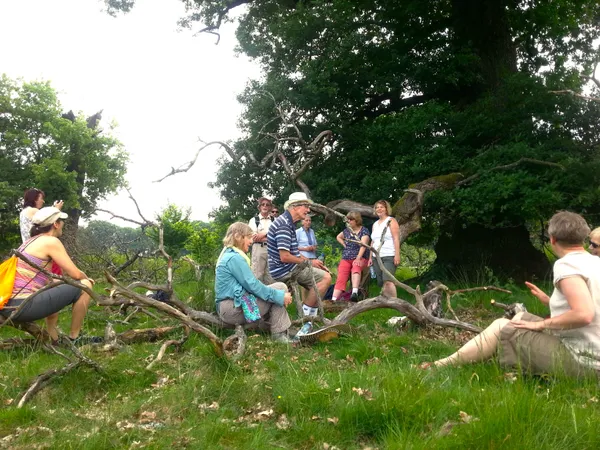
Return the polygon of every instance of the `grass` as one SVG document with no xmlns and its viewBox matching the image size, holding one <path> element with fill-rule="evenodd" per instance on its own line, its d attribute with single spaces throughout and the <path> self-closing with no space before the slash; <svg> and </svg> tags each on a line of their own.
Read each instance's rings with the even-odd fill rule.
<svg viewBox="0 0 600 450">
<path fill-rule="evenodd" d="M 148 360 L 156 355 L 159 345 L 147 343 L 128 346 L 113 354 L 86 352 L 101 364 L 107 373 L 103 376 L 83 367 L 53 382 L 22 409 L 16 409 L 15 402 L 34 377 L 46 369 L 63 366 L 63 360 L 34 347 L 0 353 L 0 448 L 62 448 L 69 449 L 142 448 L 306 449 L 321 448 L 358 449 L 370 448 L 409 449 L 442 448 L 600 448 L 600 410 L 596 378 L 579 381 L 569 379 L 529 377 L 501 369 L 495 362 L 422 372 L 412 365 L 446 355 L 455 350 L 469 334 L 449 329 L 395 330 L 385 324 L 394 311 L 380 310 L 366 313 L 353 320 L 353 335 L 312 347 L 290 348 L 276 344 L 263 335 L 250 335 L 245 356 L 235 364 L 215 357 L 209 343 L 193 334 L 179 354 L 171 351 L 150 371 L 145 370 Z M 490 297 L 504 302 L 525 301 L 530 309 L 534 303 L 524 290 L 510 298 L 494 293 L 455 297 L 453 305 L 459 315 L 484 324 L 501 313 L 488 307 Z M 90 333 L 100 333 L 108 317 L 104 311 L 95 308 L 85 326 Z M 132 324 L 137 328 L 154 326 L 152 319 L 138 315 Z M 1 328 L 1 338 L 19 334 L 13 329 Z M 69 313 L 63 313 L 60 322 L 63 329 L 67 328 Z"/>
</svg>

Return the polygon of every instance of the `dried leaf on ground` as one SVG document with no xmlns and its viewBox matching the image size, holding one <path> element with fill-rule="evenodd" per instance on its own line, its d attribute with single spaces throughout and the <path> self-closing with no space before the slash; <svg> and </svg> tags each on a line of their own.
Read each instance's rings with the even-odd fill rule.
<svg viewBox="0 0 600 450">
<path fill-rule="evenodd" d="M 475 417 L 472 416 L 463 411 L 460 411 L 459 414 L 460 418 L 462 422 L 467 424 L 475 421 L 479 421 L 479 418 Z"/>
<path fill-rule="evenodd" d="M 276 425 L 277 428 L 280 429 L 284 430 L 289 428 L 290 427 L 290 423 L 286 415 L 284 414 L 282 414 L 278 419 L 275 425 Z"/>
<path fill-rule="evenodd" d="M 369 390 L 360 388 L 352 387 L 352 391 L 356 393 L 360 396 L 366 398 L 364 399 L 371 401 L 372 399 L 373 401 L 372 394 Z"/>
</svg>

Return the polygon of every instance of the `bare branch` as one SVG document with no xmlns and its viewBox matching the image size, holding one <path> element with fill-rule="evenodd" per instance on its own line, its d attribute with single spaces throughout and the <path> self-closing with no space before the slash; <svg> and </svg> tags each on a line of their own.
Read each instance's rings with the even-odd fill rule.
<svg viewBox="0 0 600 450">
<path fill-rule="evenodd" d="M 171 172 L 159 179 L 154 181 L 156 183 L 161 182 L 165 179 L 178 173 L 188 172 L 195 164 L 201 151 L 208 147 L 212 145 L 218 145 L 226 150 L 229 155 L 235 160 L 238 160 L 238 156 L 229 145 L 221 141 L 212 141 L 205 144 L 197 150 L 194 158 L 190 161 L 182 165 L 177 168 L 172 168 Z"/>
<path fill-rule="evenodd" d="M 468 183 L 478 178 L 482 175 L 494 171 L 511 169 L 525 163 L 527 163 L 546 166 L 558 168 L 564 171 L 565 167 L 557 163 L 529 158 L 524 157 L 515 162 L 506 165 L 498 166 L 494 167 L 490 169 L 473 175 L 463 180 L 456 183 L 456 186 L 459 187 Z"/>
<path fill-rule="evenodd" d="M 168 340 L 164 342 L 159 351 L 155 359 L 146 366 L 146 370 L 150 370 L 153 366 L 163 358 L 167 348 L 172 345 L 176 347 L 178 351 L 187 340 L 189 336 L 189 328 L 185 327 L 185 335 L 181 339 L 177 340 Z"/>
<path fill-rule="evenodd" d="M 560 94 L 569 94 L 574 96 L 580 98 L 587 100 L 598 102 L 600 102 L 600 98 L 587 96 L 576 92 L 572 90 L 563 90 L 549 91 L 550 93 L 562 95 Z M 595 82 L 599 81 L 594 79 L 593 81 Z"/>
<path fill-rule="evenodd" d="M 123 216 L 118 215 L 108 210 L 107 210 L 100 208 L 96 208 L 95 212 L 96 211 L 99 212 L 103 212 L 111 215 L 111 219 L 115 218 L 123 220 L 141 226 L 139 227 L 144 227 L 148 225 L 146 223 L 137 221 Z"/>
</svg>

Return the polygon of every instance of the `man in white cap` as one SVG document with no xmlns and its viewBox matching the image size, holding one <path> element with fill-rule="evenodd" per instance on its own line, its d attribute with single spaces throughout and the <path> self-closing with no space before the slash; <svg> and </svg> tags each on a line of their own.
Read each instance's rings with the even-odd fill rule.
<svg viewBox="0 0 600 450">
<path fill-rule="evenodd" d="M 303 220 L 310 211 L 310 206 L 313 202 L 302 192 L 293 192 L 283 206 L 286 211 L 274 220 L 269 229 L 267 236 L 268 262 L 270 275 L 275 281 L 286 282 L 294 275 L 299 284 L 308 290 L 308 294 L 304 300 L 303 310 L 305 315 L 312 316 L 318 314 L 317 303 L 317 297 L 313 288 L 315 283 L 321 297 L 324 295 L 331 282 L 331 275 L 323 262 L 317 259 L 311 260 L 301 255 L 298 249 L 298 243 L 295 230 L 295 222 Z M 298 265 L 308 260 L 312 266 L 300 270 Z"/>
<path fill-rule="evenodd" d="M 271 214 L 272 204 L 271 200 L 262 196 L 258 201 L 258 211 L 260 212 L 247 223 L 253 231 L 253 243 L 251 249 L 251 269 L 257 279 L 264 283 L 268 271 L 267 266 L 267 233 L 272 223 L 272 218 Z"/>
</svg>

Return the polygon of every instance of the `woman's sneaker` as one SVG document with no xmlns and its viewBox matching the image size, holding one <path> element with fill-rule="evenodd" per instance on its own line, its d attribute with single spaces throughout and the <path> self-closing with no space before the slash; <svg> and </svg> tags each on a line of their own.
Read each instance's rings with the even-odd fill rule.
<svg viewBox="0 0 600 450">
<path fill-rule="evenodd" d="M 104 342 L 103 338 L 99 336 L 92 336 L 80 334 L 77 338 L 72 338 L 68 337 L 72 344 L 76 346 L 80 346 L 90 344 L 98 344 Z"/>
</svg>

